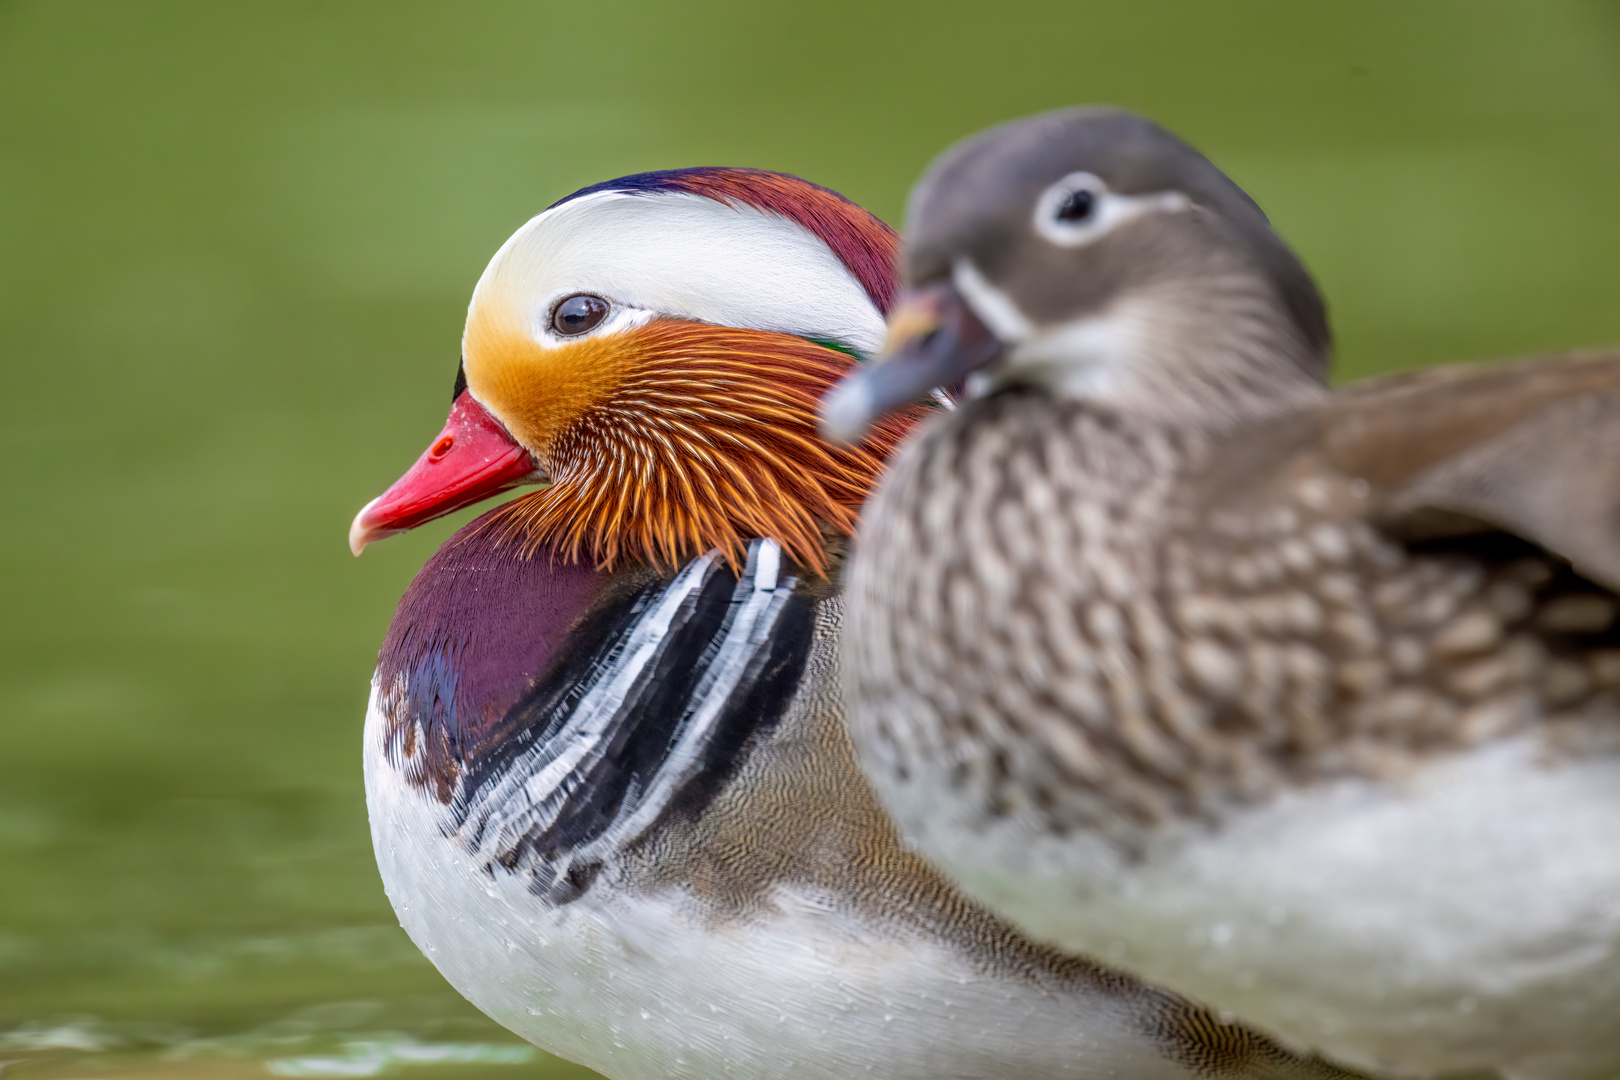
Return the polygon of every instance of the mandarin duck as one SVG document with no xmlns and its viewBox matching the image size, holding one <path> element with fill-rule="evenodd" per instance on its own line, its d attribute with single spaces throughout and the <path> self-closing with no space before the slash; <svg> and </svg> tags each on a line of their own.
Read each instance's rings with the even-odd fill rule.
<svg viewBox="0 0 1620 1080">
<path fill-rule="evenodd" d="M 897 238 L 879 220 L 832 192 L 791 177 L 750 169 L 693 169 L 633 176 L 579 191 L 527 222 L 497 253 L 473 292 L 448 424 L 419 461 L 354 520 L 352 549 L 531 480 L 546 484 L 463 527 L 428 562 L 404 595 L 380 651 L 364 731 L 365 786 L 377 864 L 403 928 L 452 985 L 497 1021 L 543 1048 L 614 1077 L 1328 1077 L 1345 1075 L 1110 968 L 1032 943 L 962 895 L 903 844 L 862 777 L 842 726 L 837 645 L 843 605 L 833 580 L 848 533 L 887 453 L 918 415 L 902 409 L 857 446 L 832 447 L 816 431 L 818 399 L 882 341 Z"/>
<path fill-rule="evenodd" d="M 844 439 L 932 387 L 967 380 L 968 401 L 919 425 L 870 499 L 848 574 L 843 659 L 851 733 L 867 775 L 904 834 L 973 896 L 1038 940 L 1092 953 L 1254 1024 L 1293 1048 L 1405 1077 L 1488 1069 L 1523 1080 L 1611 1080 L 1620 1070 L 1620 353 L 1611 351 L 1384 377 L 1328 391 L 1329 323 L 1313 280 L 1252 200 L 1200 153 L 1149 121 L 1121 111 L 1082 108 L 1011 123 L 960 142 L 931 165 L 908 203 L 904 276 L 886 361 L 850 375 L 824 404 L 825 430 Z"/>
</svg>

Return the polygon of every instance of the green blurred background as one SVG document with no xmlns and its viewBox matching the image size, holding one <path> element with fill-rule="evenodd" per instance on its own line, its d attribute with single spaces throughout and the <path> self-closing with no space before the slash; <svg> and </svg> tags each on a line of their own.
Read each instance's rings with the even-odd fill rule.
<svg viewBox="0 0 1620 1080">
<path fill-rule="evenodd" d="M 1340 375 L 1620 340 L 1620 5 L 1576 0 L 1349 3 L 750 3 L 0 2 L 0 908 L 0 1059 L 20 1076 L 199 1075 L 581 1076 L 584 1071 L 523 1048 L 451 992 L 397 928 L 371 861 L 357 745 L 374 652 L 399 593 L 460 516 L 350 558 L 343 541 L 350 516 L 410 463 L 443 422 L 466 299 L 489 254 L 526 218 L 575 187 L 628 172 L 693 164 L 743 164 L 786 170 L 834 187 L 897 222 L 910 181 L 944 144 L 991 122 L 1054 106 L 1098 100 L 1140 108 L 1193 140 L 1253 193 L 1320 277 L 1340 336 Z"/>
</svg>

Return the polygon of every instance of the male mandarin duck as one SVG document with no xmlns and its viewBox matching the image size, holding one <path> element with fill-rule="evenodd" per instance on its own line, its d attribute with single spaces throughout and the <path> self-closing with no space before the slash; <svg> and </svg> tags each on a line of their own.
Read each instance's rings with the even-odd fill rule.
<svg viewBox="0 0 1620 1080">
<path fill-rule="evenodd" d="M 851 733 L 869 777 L 900 827 L 975 897 L 1037 939 L 1104 954 L 1142 975 L 1353 1066 L 1415 1077 L 1489 1069 L 1520 1080 L 1613 1080 L 1620 1063 L 1620 352 L 1385 377 L 1328 391 L 1329 326 L 1314 282 L 1256 205 L 1206 158 L 1161 128 L 1125 112 L 1082 108 L 1012 123 L 961 142 L 930 167 L 910 200 L 904 261 L 908 291 L 893 317 L 893 352 L 881 366 L 851 374 L 825 405 L 828 430 L 846 437 L 931 387 L 968 378 L 973 400 L 926 421 L 902 449 L 869 504 L 849 571 L 844 657 Z"/>
<path fill-rule="evenodd" d="M 354 520 L 352 549 L 530 480 L 549 485 L 486 514 L 453 536 L 420 572 L 401 602 L 380 652 L 363 738 L 366 790 L 378 866 L 403 927 L 452 984 L 493 1018 L 538 1045 L 615 1077 L 1291 1077 L 1344 1075 L 1113 970 L 1033 944 L 965 898 L 902 844 L 862 778 L 842 726 L 836 647 L 843 605 L 832 579 L 859 507 L 889 451 L 918 414 L 902 410 L 856 447 L 831 447 L 815 430 L 819 397 L 881 343 L 897 240 L 885 225 L 834 193 L 789 176 L 744 169 L 693 169 L 633 176 L 581 190 L 528 222 L 497 253 L 473 293 L 449 423 L 416 465 Z"/>
</svg>

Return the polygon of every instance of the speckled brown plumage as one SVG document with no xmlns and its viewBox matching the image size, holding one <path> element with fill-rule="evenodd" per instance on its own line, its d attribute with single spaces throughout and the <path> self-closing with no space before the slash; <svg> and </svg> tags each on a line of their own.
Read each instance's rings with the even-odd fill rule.
<svg viewBox="0 0 1620 1080">
<path fill-rule="evenodd" d="M 921 756 L 950 759 L 956 784 L 979 799 L 985 816 L 1036 815 L 1053 832 L 1099 827 L 1121 838 L 1179 816 L 1210 819 L 1290 785 L 1350 774 L 1391 778 L 1428 756 L 1538 725 L 1554 753 L 1562 745 L 1620 742 L 1620 651 L 1615 594 L 1599 581 L 1620 581 L 1620 544 L 1594 527 L 1614 514 L 1617 486 L 1593 483 L 1590 470 L 1570 492 L 1507 482 L 1511 470 L 1533 472 L 1551 453 L 1577 454 L 1607 476 L 1620 456 L 1577 441 L 1620 442 L 1620 355 L 1516 366 L 1454 369 L 1369 383 L 1324 404 L 1221 439 L 1129 420 L 1035 392 L 1008 391 L 939 419 L 895 470 L 864 527 L 884 537 L 854 582 L 871 593 L 858 606 L 856 694 L 894 707 L 875 711 L 874 738 L 889 769 L 918 769 Z M 1501 527 L 1532 517 L 1566 553 L 1580 553 L 1587 575 Z M 1556 518 L 1529 513 L 1530 499 L 1561 500 L 1568 512 Z M 906 723 L 910 703 L 926 702 L 928 728 Z"/>
</svg>

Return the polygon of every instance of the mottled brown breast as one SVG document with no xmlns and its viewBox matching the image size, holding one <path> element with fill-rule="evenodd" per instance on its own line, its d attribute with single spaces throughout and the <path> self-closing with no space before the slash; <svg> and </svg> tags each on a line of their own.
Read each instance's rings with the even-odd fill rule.
<svg viewBox="0 0 1620 1080">
<path fill-rule="evenodd" d="M 1123 842 L 1173 820 L 1210 820 L 1286 788 L 1341 776 L 1397 777 L 1438 756 L 1537 726 L 1553 751 L 1591 753 L 1620 739 L 1620 642 L 1612 584 L 1620 567 L 1620 358 L 1610 355 L 1508 367 L 1453 370 L 1371 383 L 1312 408 L 1221 438 L 1188 434 L 1034 391 L 1006 391 L 936 423 L 898 464 L 869 514 L 856 579 L 857 695 L 897 707 L 873 718 L 873 734 L 897 769 L 948 762 L 953 784 L 993 817 L 1033 815 L 1052 833 L 1093 830 Z"/>
</svg>

